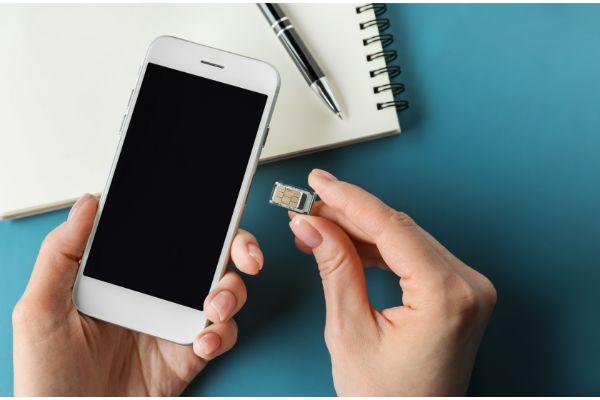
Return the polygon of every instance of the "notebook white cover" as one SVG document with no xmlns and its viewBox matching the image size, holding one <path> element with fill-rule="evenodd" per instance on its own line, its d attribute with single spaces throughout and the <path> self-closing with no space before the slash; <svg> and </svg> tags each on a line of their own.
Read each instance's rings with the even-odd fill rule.
<svg viewBox="0 0 600 400">
<path fill-rule="evenodd" d="M 12 218 L 68 206 L 84 192 L 99 193 L 103 189 L 118 139 L 118 133 L 129 95 L 136 82 L 138 70 L 150 41 L 160 35 L 171 35 L 267 61 L 279 70 L 282 80 L 280 93 L 271 124 L 271 130 L 260 161 L 267 161 L 400 132 L 399 123 L 395 109 L 377 110 L 376 103 L 393 100 L 390 91 L 374 94 L 373 87 L 389 82 L 386 74 L 371 78 L 368 71 L 386 66 L 383 58 L 366 63 L 366 55 L 381 50 L 379 42 L 364 47 L 362 39 L 379 34 L 375 26 L 361 31 L 358 23 L 375 18 L 372 10 L 357 15 L 355 5 L 283 5 L 286 11 L 327 75 L 340 102 L 344 118 L 341 122 L 310 89 L 254 4 L 231 5 L 0 5 L 0 164 L 0 218 Z"/>
</svg>

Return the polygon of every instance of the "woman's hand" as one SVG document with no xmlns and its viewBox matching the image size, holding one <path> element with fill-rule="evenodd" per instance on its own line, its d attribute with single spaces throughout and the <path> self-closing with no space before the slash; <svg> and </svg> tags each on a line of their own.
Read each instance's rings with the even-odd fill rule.
<svg viewBox="0 0 600 400">
<path fill-rule="evenodd" d="M 465 395 L 478 346 L 496 302 L 496 291 L 488 279 L 459 260 L 405 214 L 392 209 L 375 197 L 356 186 L 340 181 L 325 171 L 315 170 L 309 175 L 309 182 L 323 201 L 315 206 L 314 216 L 293 215 L 290 225 L 300 249 L 315 256 L 322 280 L 326 304 L 325 340 L 331 355 L 335 388 L 339 395 L 381 396 L 386 395 Z M 367 263 L 388 269 L 399 277 L 403 295 L 403 305 L 379 311 L 369 303 L 363 267 Z"/>
<path fill-rule="evenodd" d="M 94 196 L 86 195 L 75 204 L 67 220 L 48 235 L 43 243 L 27 288 L 13 311 L 14 395 L 38 396 L 97 395 L 179 395 L 209 361 L 229 350 L 236 343 L 237 327 L 232 318 L 245 303 L 247 294 L 242 279 L 234 272 L 228 272 L 208 296 L 203 306 L 207 317 L 213 323 L 197 336 L 192 347 L 179 345 L 129 330 L 82 315 L 75 308 L 71 299 L 71 293 L 85 245 L 91 230 L 98 203 Z M 256 274 L 262 268 L 263 256 L 254 237 L 241 229 L 235 238 L 232 246 L 231 257 L 236 266 L 245 273 Z"/>
</svg>

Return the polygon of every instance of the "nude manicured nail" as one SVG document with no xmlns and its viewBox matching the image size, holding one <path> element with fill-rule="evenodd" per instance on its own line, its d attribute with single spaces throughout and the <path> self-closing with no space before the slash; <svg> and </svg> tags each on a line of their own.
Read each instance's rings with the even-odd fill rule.
<svg viewBox="0 0 600 400">
<path fill-rule="evenodd" d="M 90 198 L 94 196 L 91 195 L 86 193 L 80 198 L 77 201 L 73 206 L 70 211 L 68 216 L 68 220 L 70 220 L 74 218 L 82 204 Z"/>
<path fill-rule="evenodd" d="M 328 172 L 324 170 L 318 169 L 313 169 L 312 174 L 316 175 L 319 177 L 329 181 L 336 181 L 337 179 L 335 176 Z"/>
<path fill-rule="evenodd" d="M 262 269 L 264 259 L 261 251 L 258 246 L 254 243 L 249 243 L 247 247 L 248 251 L 248 253 L 257 263 L 259 270 Z"/>
<path fill-rule="evenodd" d="M 323 239 L 321 235 L 305 218 L 301 217 L 294 217 L 289 224 L 291 229 L 296 237 L 309 247 L 312 249 L 318 247 L 321 243 Z"/>
<path fill-rule="evenodd" d="M 236 305 L 236 300 L 234 295 L 230 291 L 224 290 L 215 295 L 210 304 L 213 309 L 218 315 L 220 322 L 224 321 L 228 319 L 233 311 Z"/>
<path fill-rule="evenodd" d="M 195 354 L 202 356 L 207 356 L 212 354 L 217 351 L 221 344 L 221 340 L 219 336 L 215 333 L 210 332 L 203 335 L 193 343 Z"/>
</svg>

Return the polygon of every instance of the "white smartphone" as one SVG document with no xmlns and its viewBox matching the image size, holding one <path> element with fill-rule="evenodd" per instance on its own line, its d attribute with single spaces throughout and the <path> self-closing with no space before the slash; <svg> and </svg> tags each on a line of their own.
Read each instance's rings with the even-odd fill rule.
<svg viewBox="0 0 600 400">
<path fill-rule="evenodd" d="M 264 62 L 172 37 L 163 36 L 154 40 L 148 50 L 121 129 L 122 135 L 100 203 L 94 226 L 82 258 L 73 294 L 73 302 L 82 313 L 105 321 L 181 344 L 192 344 L 194 337 L 207 325 L 202 303 L 210 290 L 221 278 L 228 263 L 231 242 L 237 230 L 262 147 L 268 132 L 268 125 L 279 87 L 279 76 L 274 67 Z"/>
</svg>

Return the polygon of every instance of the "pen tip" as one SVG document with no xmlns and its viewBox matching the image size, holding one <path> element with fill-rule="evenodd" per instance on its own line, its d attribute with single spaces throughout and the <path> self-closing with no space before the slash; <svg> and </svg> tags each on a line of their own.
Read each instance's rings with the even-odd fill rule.
<svg viewBox="0 0 600 400">
<path fill-rule="evenodd" d="M 336 115 L 341 119 L 339 120 L 343 120 L 342 116 L 340 112 L 336 113 Z"/>
</svg>

